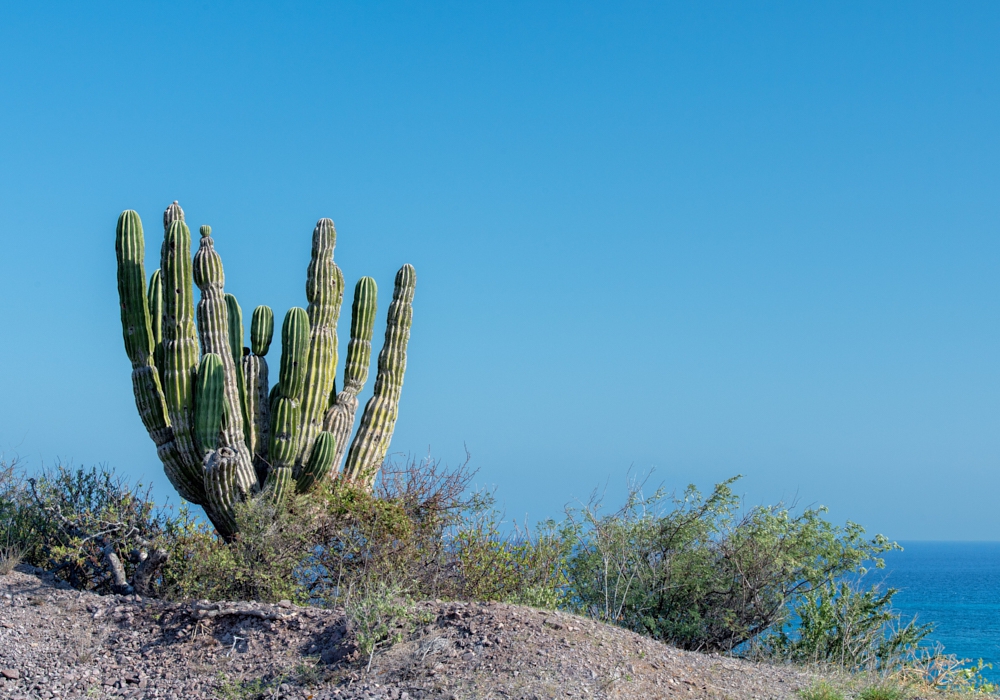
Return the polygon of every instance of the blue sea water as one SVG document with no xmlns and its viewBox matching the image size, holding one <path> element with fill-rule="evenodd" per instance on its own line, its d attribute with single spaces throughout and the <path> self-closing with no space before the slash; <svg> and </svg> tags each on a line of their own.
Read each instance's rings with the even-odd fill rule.
<svg viewBox="0 0 1000 700">
<path fill-rule="evenodd" d="M 873 575 L 883 579 L 886 585 L 900 589 L 894 600 L 894 606 L 906 617 L 917 616 L 919 622 L 933 622 L 936 629 L 928 639 L 943 644 L 947 653 L 974 660 L 982 659 L 994 667 L 983 674 L 993 682 L 1000 681 L 1000 542 L 900 542 L 905 550 L 891 553 L 885 557 L 886 569 Z"/>
</svg>

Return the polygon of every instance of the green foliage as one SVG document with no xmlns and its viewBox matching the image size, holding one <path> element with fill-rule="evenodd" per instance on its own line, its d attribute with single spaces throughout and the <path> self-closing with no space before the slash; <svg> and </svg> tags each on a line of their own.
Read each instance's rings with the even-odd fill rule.
<svg viewBox="0 0 1000 700">
<path fill-rule="evenodd" d="M 885 682 L 866 688 L 858 695 L 859 700 L 904 700 L 907 696 L 905 689 L 893 684 Z"/>
<path fill-rule="evenodd" d="M 361 586 L 350 595 L 345 608 L 350 628 L 360 652 L 367 660 L 367 666 L 369 670 L 375 653 L 379 648 L 402 641 L 402 631 L 412 618 L 409 602 L 405 597 L 404 590 L 400 584 L 383 580 L 371 580 L 363 582 Z"/>
<path fill-rule="evenodd" d="M 131 486 L 107 468 L 74 469 L 59 465 L 27 480 L 8 473 L 6 487 L 0 487 L 0 510 L 6 532 L 2 534 L 21 554 L 27 563 L 47 569 L 76 588 L 104 593 L 125 592 L 152 548 L 158 545 L 176 520 L 165 509 L 157 508 L 141 484 Z"/>
<path fill-rule="evenodd" d="M 570 532 L 559 528 L 553 520 L 539 525 L 534 539 L 517 528 L 513 533 L 502 532 L 499 514 L 494 509 L 486 509 L 461 524 L 457 529 L 453 542 L 455 556 L 460 573 L 463 597 L 474 600 L 498 601 L 541 608 L 555 609 L 563 606 L 568 590 L 565 562 L 570 552 L 573 540 Z"/>
<path fill-rule="evenodd" d="M 826 681 L 821 681 L 806 689 L 800 690 L 799 695 L 804 700 L 845 700 L 844 694 Z"/>
<path fill-rule="evenodd" d="M 266 499 L 256 499 L 236 506 L 235 512 L 238 534 L 228 542 L 220 537 L 205 523 L 189 519 L 173 523 L 169 532 L 170 556 L 163 569 L 159 594 L 171 599 L 252 600 L 274 602 L 285 599 L 304 603 L 308 596 L 301 584 L 299 573 L 308 557 L 310 510 L 303 499 L 295 499 L 289 504 L 277 505 Z"/>
<path fill-rule="evenodd" d="M 633 484 L 624 507 L 611 515 L 601 515 L 599 499 L 570 514 L 579 542 L 569 563 L 569 574 L 577 607 L 595 617 L 687 649 L 730 651 L 788 620 L 790 602 L 827 581 L 857 570 L 868 560 L 881 567 L 879 555 L 895 546 L 883 537 L 866 538 L 862 527 L 849 522 L 841 528 L 824 519 L 825 510 L 812 508 L 795 513 L 781 504 L 744 509 L 731 488 L 735 478 L 719 484 L 706 499 L 692 486 L 677 498 L 658 490 L 648 497 L 642 494 L 641 484 Z"/>
<path fill-rule="evenodd" d="M 918 625 L 914 619 L 901 625 L 899 615 L 892 607 L 892 599 L 898 590 L 893 588 L 882 590 L 878 585 L 862 591 L 855 581 L 830 579 L 805 591 L 792 606 L 795 624 L 789 624 L 764 642 L 772 647 L 772 655 L 795 662 L 816 662 L 833 663 L 849 670 L 887 671 L 906 663 L 921 642 L 932 630 L 932 624 Z"/>
</svg>

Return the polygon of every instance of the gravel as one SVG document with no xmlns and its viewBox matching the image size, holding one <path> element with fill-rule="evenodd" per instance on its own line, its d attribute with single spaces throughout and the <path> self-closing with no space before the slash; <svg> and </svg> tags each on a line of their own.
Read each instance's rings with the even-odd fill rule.
<svg viewBox="0 0 1000 700">
<path fill-rule="evenodd" d="M 307 700 L 382 698 L 386 700 L 490 698 L 514 700 L 553 698 L 793 698 L 817 676 L 795 667 L 758 664 L 723 656 L 681 651 L 615 627 L 571 615 L 497 603 L 424 602 L 415 607 L 416 629 L 402 630 L 405 640 L 376 655 L 369 673 L 355 646 L 342 610 L 253 603 L 168 602 L 136 596 L 100 596 L 70 589 L 39 570 L 24 566 L 0 579 L 0 698 L 160 698 L 176 700 L 219 698 Z"/>
</svg>

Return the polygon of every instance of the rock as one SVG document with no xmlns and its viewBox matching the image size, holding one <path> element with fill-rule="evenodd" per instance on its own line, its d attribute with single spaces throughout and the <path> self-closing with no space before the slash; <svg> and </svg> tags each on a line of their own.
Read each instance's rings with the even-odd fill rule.
<svg viewBox="0 0 1000 700">
<path fill-rule="evenodd" d="M 14 669 L 0 669 L 0 675 L 9 680 L 16 680 L 20 679 L 20 674 L 18 670 Z"/>
</svg>

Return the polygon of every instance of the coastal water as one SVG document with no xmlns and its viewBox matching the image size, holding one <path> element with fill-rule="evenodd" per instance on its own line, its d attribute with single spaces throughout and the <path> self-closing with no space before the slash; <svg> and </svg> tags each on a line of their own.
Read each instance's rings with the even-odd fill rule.
<svg viewBox="0 0 1000 700">
<path fill-rule="evenodd" d="M 933 622 L 936 628 L 929 639 L 943 644 L 947 653 L 974 660 L 982 659 L 994 666 L 984 674 L 993 681 L 1000 681 L 1000 542 L 900 542 L 905 551 L 891 553 L 886 558 L 886 570 L 872 574 L 877 578 L 882 578 L 887 585 L 901 590 L 894 599 L 894 606 L 907 617 L 917 616 L 919 622 Z"/>
</svg>

